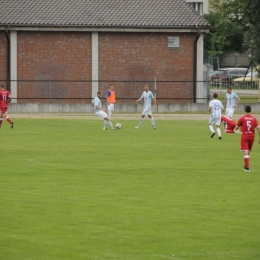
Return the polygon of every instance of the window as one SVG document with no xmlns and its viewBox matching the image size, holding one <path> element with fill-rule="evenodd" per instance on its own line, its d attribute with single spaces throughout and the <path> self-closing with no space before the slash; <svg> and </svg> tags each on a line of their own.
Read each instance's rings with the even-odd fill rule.
<svg viewBox="0 0 260 260">
<path fill-rule="evenodd" d="M 173 49 L 179 48 L 179 41 L 180 43 L 179 37 L 174 37 L 170 36 L 169 38 L 168 36 L 168 48 Z"/>
<path fill-rule="evenodd" d="M 237 71 L 235 70 L 230 70 L 229 73 L 231 75 L 237 75 Z"/>
<path fill-rule="evenodd" d="M 204 14 L 203 13 L 203 2 L 189 2 L 190 5 L 198 12 L 199 12 L 200 15 Z"/>
</svg>

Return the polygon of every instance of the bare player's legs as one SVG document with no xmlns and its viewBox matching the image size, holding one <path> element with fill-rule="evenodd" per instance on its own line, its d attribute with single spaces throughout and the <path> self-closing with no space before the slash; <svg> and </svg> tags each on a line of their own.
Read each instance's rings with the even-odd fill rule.
<svg viewBox="0 0 260 260">
<path fill-rule="evenodd" d="M 14 124 L 15 123 L 13 123 L 9 117 L 8 118 L 7 112 L 3 113 L 4 112 L 1 112 L 0 121 L 0 129 L 4 118 L 5 119 L 9 122 L 9 123 L 11 126 L 12 129 Z"/>
</svg>

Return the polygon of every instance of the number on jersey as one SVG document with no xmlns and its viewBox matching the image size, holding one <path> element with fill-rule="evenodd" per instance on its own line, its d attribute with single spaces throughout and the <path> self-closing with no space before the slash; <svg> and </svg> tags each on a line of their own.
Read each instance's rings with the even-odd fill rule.
<svg viewBox="0 0 260 260">
<path fill-rule="evenodd" d="M 249 131 L 251 131 L 251 121 L 247 121 L 248 132 Z"/>
<path fill-rule="evenodd" d="M 214 110 L 220 110 L 220 105 L 218 104 L 214 104 Z"/>
<path fill-rule="evenodd" d="M 2 101 L 7 101 L 7 97 L 6 93 L 2 93 Z"/>
</svg>

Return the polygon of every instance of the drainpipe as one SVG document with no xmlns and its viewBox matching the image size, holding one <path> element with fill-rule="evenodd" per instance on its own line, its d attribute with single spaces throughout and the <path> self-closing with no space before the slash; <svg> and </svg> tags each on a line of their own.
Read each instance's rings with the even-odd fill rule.
<svg viewBox="0 0 260 260">
<path fill-rule="evenodd" d="M 10 63 L 11 55 L 11 51 L 10 47 L 11 49 L 10 42 L 10 32 L 8 31 L 8 27 L 6 27 L 5 36 L 6 34 L 7 44 L 7 61 L 6 59 L 7 69 L 6 84 L 6 88 L 9 92 L 10 90 L 10 76 L 11 66 L 10 68 L 11 62 Z"/>
<path fill-rule="evenodd" d="M 197 88 L 196 86 L 197 74 L 197 42 L 200 36 L 199 29 L 198 27 L 198 31 L 194 44 L 194 57 L 193 61 L 194 59 L 193 70 L 193 103 L 196 103 L 196 99 L 197 95 L 196 96 L 197 92 L 196 94 L 197 90 L 196 92 Z"/>
</svg>

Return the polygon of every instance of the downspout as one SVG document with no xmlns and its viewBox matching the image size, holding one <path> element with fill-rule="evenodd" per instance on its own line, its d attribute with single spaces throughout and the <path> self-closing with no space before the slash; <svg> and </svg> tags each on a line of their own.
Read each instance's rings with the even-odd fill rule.
<svg viewBox="0 0 260 260">
<path fill-rule="evenodd" d="M 11 66 L 10 68 L 11 63 L 10 61 L 11 57 L 11 53 L 10 38 L 10 34 L 8 30 L 8 27 L 6 27 L 5 36 L 6 34 L 7 44 L 7 61 L 6 59 L 7 69 L 6 84 L 6 88 L 9 92 L 10 90 L 10 76 Z"/>
<path fill-rule="evenodd" d="M 197 93 L 196 94 L 197 90 L 196 84 L 197 76 L 197 42 L 200 36 L 199 28 L 198 27 L 198 31 L 194 44 L 194 56 L 193 73 L 193 103 L 196 103 Z"/>
</svg>

